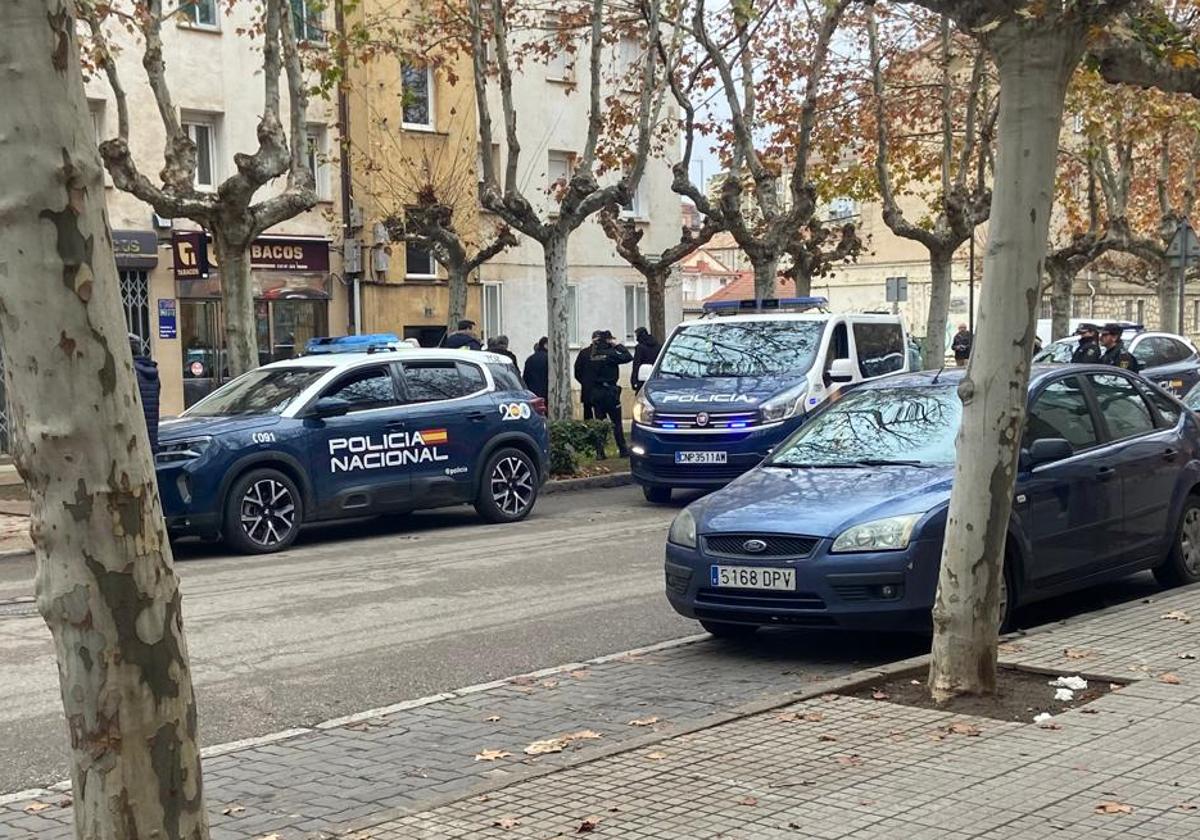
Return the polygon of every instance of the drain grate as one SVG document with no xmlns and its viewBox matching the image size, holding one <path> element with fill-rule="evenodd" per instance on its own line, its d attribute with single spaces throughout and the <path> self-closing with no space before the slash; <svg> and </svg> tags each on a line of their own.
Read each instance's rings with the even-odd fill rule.
<svg viewBox="0 0 1200 840">
<path fill-rule="evenodd" d="M 17 598 L 5 601 L 0 601 L 0 618 L 37 615 L 38 611 L 35 599 L 31 597 Z"/>
</svg>

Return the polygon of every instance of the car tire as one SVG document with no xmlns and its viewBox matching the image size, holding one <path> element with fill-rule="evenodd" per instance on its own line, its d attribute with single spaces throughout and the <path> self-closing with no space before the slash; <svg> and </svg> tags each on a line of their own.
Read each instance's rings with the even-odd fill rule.
<svg viewBox="0 0 1200 840">
<path fill-rule="evenodd" d="M 1003 588 L 1000 594 L 1000 614 L 999 633 L 1006 633 L 1013 629 L 1013 619 L 1017 604 L 1017 590 L 1014 580 L 1013 563 L 1009 561 L 1006 553 L 1002 573 L 1002 580 Z"/>
<path fill-rule="evenodd" d="M 700 620 L 701 627 L 713 636 L 719 639 L 736 640 L 746 640 L 753 636 L 759 629 L 758 625 L 729 623 L 707 620 Z"/>
<path fill-rule="evenodd" d="M 531 458 L 521 450 L 507 447 L 498 450 L 490 456 L 485 465 L 481 478 L 475 505 L 475 509 L 482 518 L 491 523 L 507 523 L 520 521 L 530 513 L 537 499 L 539 482 L 537 469 Z"/>
<path fill-rule="evenodd" d="M 1156 579 L 1162 586 L 1169 588 L 1200 581 L 1200 499 L 1189 497 L 1185 502 L 1173 542 L 1164 561 L 1152 571 Z"/>
<path fill-rule="evenodd" d="M 303 499 L 295 481 L 275 468 L 252 469 L 234 481 L 226 498 L 223 525 L 223 534 L 226 544 L 238 552 L 246 554 L 266 554 L 285 550 L 295 541 L 303 521 Z"/>
<path fill-rule="evenodd" d="M 648 485 L 643 485 L 642 490 L 645 500 L 655 504 L 665 504 L 671 502 L 672 493 L 672 489 L 668 487 Z"/>
</svg>

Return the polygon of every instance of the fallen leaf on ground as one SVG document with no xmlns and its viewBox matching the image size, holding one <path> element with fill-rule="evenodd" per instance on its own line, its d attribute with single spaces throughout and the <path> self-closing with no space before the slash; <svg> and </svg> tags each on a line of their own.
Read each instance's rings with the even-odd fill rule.
<svg viewBox="0 0 1200 840">
<path fill-rule="evenodd" d="M 824 714 L 818 711 L 811 711 L 804 714 L 803 719 L 808 722 L 820 722 L 824 720 Z"/>
<path fill-rule="evenodd" d="M 1133 813 L 1134 808 L 1130 805 L 1113 801 L 1106 801 L 1099 804 L 1095 807 L 1095 813 L 1102 814 L 1129 814 Z"/>
<path fill-rule="evenodd" d="M 244 812 L 245 808 L 241 806 L 233 806 L 223 809 L 222 814 L 228 816 L 235 815 Z"/>
<path fill-rule="evenodd" d="M 779 722 L 794 722 L 800 719 L 800 715 L 796 712 L 784 712 L 777 715 L 775 719 Z"/>
<path fill-rule="evenodd" d="M 570 677 L 577 679 L 581 679 L 586 678 L 590 676 L 590 670 L 586 669 L 579 669 L 568 672 Z"/>
<path fill-rule="evenodd" d="M 58 802 L 59 808 L 65 808 L 72 807 L 73 803 L 73 799 L 70 797 L 66 797 Z"/>
<path fill-rule="evenodd" d="M 1192 619 L 1191 619 L 1190 615 L 1182 610 L 1173 610 L 1160 616 L 1161 619 L 1178 621 L 1185 624 L 1190 623 Z"/>
<path fill-rule="evenodd" d="M 1095 655 L 1092 651 L 1073 648 L 1065 648 L 1063 652 L 1065 657 L 1072 660 L 1077 660 L 1090 658 Z"/>
<path fill-rule="evenodd" d="M 1182 803 L 1176 807 L 1177 809 L 1185 811 L 1194 811 L 1200 809 L 1200 805 L 1193 803 Z"/>
<path fill-rule="evenodd" d="M 838 763 L 847 766 L 860 766 L 863 762 L 862 758 L 856 754 L 845 756 L 839 756 L 837 759 Z"/>
<path fill-rule="evenodd" d="M 756 806 L 758 802 L 757 798 L 753 796 L 747 796 L 738 802 L 739 804 L 745 806 Z"/>
<path fill-rule="evenodd" d="M 628 721 L 628 726 L 641 727 L 651 726 L 660 721 L 656 715 L 643 718 Z"/>
<path fill-rule="evenodd" d="M 1160 675 L 1159 680 L 1160 682 L 1171 685 L 1178 685 L 1182 683 L 1180 679 L 1175 673 L 1165 673 Z"/>
<path fill-rule="evenodd" d="M 1051 722 L 1045 722 L 1040 724 L 1039 723 L 1039 728 L 1045 730 L 1061 730 L 1063 729 L 1062 725 L 1057 723 Z"/>
<path fill-rule="evenodd" d="M 561 752 L 571 743 L 580 740 L 593 740 L 603 737 L 600 733 L 590 730 L 582 730 L 580 731 L 533 742 L 524 749 L 526 755 L 538 755 Z"/>
<path fill-rule="evenodd" d="M 39 802 L 41 801 L 35 801 L 26 806 L 23 810 L 27 813 L 37 813 L 51 807 L 50 803 Z"/>
<path fill-rule="evenodd" d="M 1082 714 L 1094 715 L 1099 714 L 1099 710 L 1090 708 L 1083 708 L 1078 711 Z"/>
<path fill-rule="evenodd" d="M 666 754 L 659 752 L 652 752 L 646 755 L 647 760 L 658 761 L 667 758 Z"/>
<path fill-rule="evenodd" d="M 1000 643 L 997 648 L 999 652 L 1010 653 L 1017 653 L 1025 650 L 1024 646 L 1022 645 L 1010 642 L 1003 643 Z"/>
<path fill-rule="evenodd" d="M 880 690 L 876 690 L 872 692 L 872 699 L 882 701 L 890 699 L 890 695 L 884 691 Z"/>
<path fill-rule="evenodd" d="M 256 839 L 258 840 L 284 840 L 278 833 L 270 833 L 272 834 L 262 835 Z"/>
<path fill-rule="evenodd" d="M 823 734 L 817 737 L 819 741 L 828 742 L 835 742 L 839 739 L 835 736 L 827 734 Z"/>
<path fill-rule="evenodd" d="M 511 684 L 519 686 L 526 686 L 534 684 L 536 678 L 524 675 L 520 675 L 512 678 L 508 681 Z"/>
<path fill-rule="evenodd" d="M 511 829 L 515 827 L 519 824 L 519 819 L 515 817 L 500 817 L 493 821 L 493 827 L 497 827 L 503 829 Z"/>
<path fill-rule="evenodd" d="M 970 736 L 978 736 L 982 733 L 978 726 L 964 722 L 956 722 L 949 725 L 944 729 L 950 734 L 956 734 Z"/>
<path fill-rule="evenodd" d="M 1198 657 L 1196 654 L 1189 652 L 1179 653 L 1178 657 L 1183 660 L 1194 660 Z"/>
<path fill-rule="evenodd" d="M 485 722 L 496 722 L 501 720 L 501 716 L 497 715 L 492 715 L 485 718 Z"/>
<path fill-rule="evenodd" d="M 594 831 L 600 823 L 601 819 L 599 816 L 589 816 L 581 821 L 580 825 L 576 828 L 576 833 L 586 833 Z"/>
<path fill-rule="evenodd" d="M 541 681 L 540 685 L 545 688 L 550 689 L 556 688 L 560 682 L 555 679 L 546 679 Z"/>
<path fill-rule="evenodd" d="M 918 686 L 921 685 L 921 681 L 917 679 L 913 679 L 911 680 L 910 681 L 910 685 Z"/>
<path fill-rule="evenodd" d="M 474 756 L 474 761 L 494 761 L 502 758 L 506 758 L 511 756 L 510 752 L 502 750 L 485 749 Z"/>
</svg>

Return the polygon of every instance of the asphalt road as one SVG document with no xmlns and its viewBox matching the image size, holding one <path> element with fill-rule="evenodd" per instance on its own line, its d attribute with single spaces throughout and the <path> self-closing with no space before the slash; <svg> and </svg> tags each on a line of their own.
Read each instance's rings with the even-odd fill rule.
<svg viewBox="0 0 1200 840">
<path fill-rule="evenodd" d="M 484 527 L 468 507 L 311 530 L 288 552 L 263 558 L 228 556 L 218 546 L 180 545 L 177 555 L 184 594 L 185 623 L 197 685 L 204 744 L 221 743 L 320 721 L 411 698 L 696 633 L 699 625 L 675 616 L 661 595 L 661 553 L 666 527 L 683 500 L 667 508 L 647 505 L 636 487 L 558 494 L 541 499 L 533 517 L 517 525 Z M 0 793 L 48 784 L 66 775 L 65 735 L 50 635 L 37 615 L 11 616 L 0 609 Z M 1156 591 L 1148 575 L 1025 611 L 1026 626 Z M 33 594 L 32 562 L 0 560 L 0 601 Z M 833 645 L 850 659 L 873 651 L 877 644 L 868 638 Z M 796 645 L 820 644 L 811 632 Z"/>
</svg>

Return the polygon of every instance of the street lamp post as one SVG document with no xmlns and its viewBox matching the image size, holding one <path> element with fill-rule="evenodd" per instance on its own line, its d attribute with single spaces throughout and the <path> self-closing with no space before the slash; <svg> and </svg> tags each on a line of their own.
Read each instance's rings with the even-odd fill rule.
<svg viewBox="0 0 1200 840">
<path fill-rule="evenodd" d="M 1185 291 L 1187 266 L 1200 259 L 1200 242 L 1188 219 L 1184 218 L 1180 222 L 1166 252 L 1167 257 L 1172 260 L 1179 273 L 1178 312 L 1178 334 L 1185 335 Z"/>
</svg>

